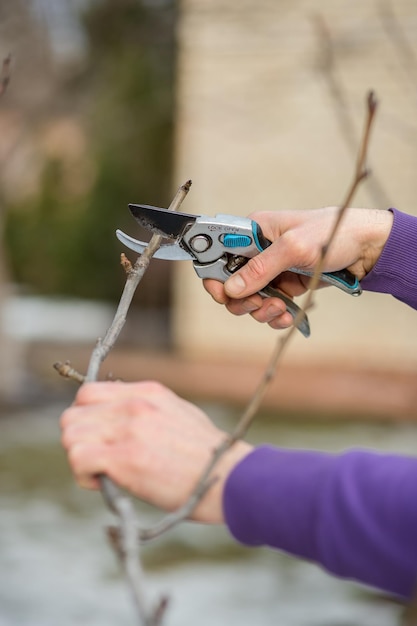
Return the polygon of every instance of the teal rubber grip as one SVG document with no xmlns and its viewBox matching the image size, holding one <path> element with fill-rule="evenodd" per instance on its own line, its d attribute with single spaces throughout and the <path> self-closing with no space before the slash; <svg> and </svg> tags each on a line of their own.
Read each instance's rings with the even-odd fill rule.
<svg viewBox="0 0 417 626">
<path fill-rule="evenodd" d="M 252 241 L 251 237 L 247 235 L 233 234 L 225 234 L 222 241 L 223 245 L 228 248 L 243 247 L 247 247 L 251 245 Z"/>
</svg>

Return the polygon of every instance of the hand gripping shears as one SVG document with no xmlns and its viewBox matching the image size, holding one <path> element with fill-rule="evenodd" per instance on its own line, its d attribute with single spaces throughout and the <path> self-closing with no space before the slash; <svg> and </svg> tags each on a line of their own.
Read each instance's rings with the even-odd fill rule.
<svg viewBox="0 0 417 626">
<path fill-rule="evenodd" d="M 263 234 L 259 224 L 248 218 L 222 214 L 214 216 L 196 215 L 171 211 L 153 206 L 137 204 L 129 204 L 130 212 L 143 228 L 173 241 L 160 246 L 154 256 L 159 259 L 172 260 L 192 260 L 195 271 L 201 279 L 211 278 L 223 282 L 250 259 L 267 248 L 272 243 Z M 319 280 L 334 286 L 351 295 L 360 295 L 362 290 L 358 280 L 347 268 L 339 271 L 322 273 Z M 276 297 L 282 300 L 294 319 L 301 309 L 289 297 L 269 284 L 258 292 L 262 297 Z M 141 254 L 147 246 L 146 242 L 137 240 L 117 229 L 116 234 L 119 240 L 129 248 Z M 298 328 L 305 337 L 310 336 L 310 327 L 306 313 L 300 313 Z M 311 277 L 313 272 L 291 267 L 290 272 Z"/>
</svg>

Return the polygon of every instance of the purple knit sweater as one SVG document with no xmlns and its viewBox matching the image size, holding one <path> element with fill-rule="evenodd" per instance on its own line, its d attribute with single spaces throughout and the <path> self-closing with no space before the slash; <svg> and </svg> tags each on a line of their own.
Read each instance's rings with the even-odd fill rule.
<svg viewBox="0 0 417 626">
<path fill-rule="evenodd" d="M 316 562 L 336 575 L 357 580 L 400 596 L 409 597 L 414 591 L 417 580 L 417 458 L 359 450 L 352 450 L 338 455 L 309 451 L 292 451 L 264 445 L 257 448 L 235 467 L 225 485 L 223 506 L 226 523 L 235 539 L 247 545 L 266 545 Z M 389 293 L 417 310 L 417 218 L 393 210 L 394 220 L 392 231 L 378 263 L 361 283 L 365 290 Z"/>
</svg>

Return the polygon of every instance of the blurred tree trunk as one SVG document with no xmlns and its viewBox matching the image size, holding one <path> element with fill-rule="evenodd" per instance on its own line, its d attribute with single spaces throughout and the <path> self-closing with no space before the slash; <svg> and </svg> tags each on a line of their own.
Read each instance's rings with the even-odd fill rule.
<svg viewBox="0 0 417 626">
<path fill-rule="evenodd" d="M 7 209 L 10 203 L 25 185 L 24 176 L 27 172 L 27 163 L 21 153 L 27 150 L 26 138 L 50 112 L 46 105 L 54 93 L 55 85 L 51 79 L 53 75 L 50 45 L 46 32 L 46 20 L 36 19 L 32 4 L 22 0 L 0 0 L 0 68 L 0 93 L 1 99 L 0 120 L 1 124 L 0 139 L 0 404 L 21 402 L 26 390 L 24 385 L 25 371 L 25 345 L 9 328 L 16 323 L 10 319 L 10 314 L 6 315 L 6 310 L 15 292 L 14 282 L 10 270 L 4 232 Z M 9 59 L 7 66 L 5 60 Z"/>
<path fill-rule="evenodd" d="M 9 298 L 13 295 L 13 288 L 9 278 L 7 264 L 3 248 L 0 251 L 0 403 L 5 404 L 18 401 L 20 395 L 23 390 L 22 385 L 24 363 L 23 356 L 23 347 L 21 343 L 8 333 L 5 324 L 5 309 L 8 303 Z M 3 216 L 0 212 L 0 235 L 2 234 L 3 228 Z"/>
</svg>

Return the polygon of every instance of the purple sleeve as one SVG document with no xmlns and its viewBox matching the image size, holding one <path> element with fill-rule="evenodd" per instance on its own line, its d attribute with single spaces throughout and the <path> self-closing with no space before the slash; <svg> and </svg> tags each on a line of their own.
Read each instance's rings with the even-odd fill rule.
<svg viewBox="0 0 417 626">
<path fill-rule="evenodd" d="M 414 590 L 417 577 L 417 459 L 411 457 L 374 453 L 362 450 L 354 450 L 338 455 L 318 452 L 284 450 L 267 446 L 257 448 L 235 467 L 225 484 L 223 505 L 226 524 L 235 539 L 247 545 L 266 545 L 318 563 L 337 576 L 353 579 L 403 597 L 409 597 Z"/>
<path fill-rule="evenodd" d="M 389 238 L 377 263 L 368 275 L 360 282 L 364 290 L 390 294 L 417 310 L 417 217 L 405 214 L 395 209 L 391 209 L 394 215 L 394 222 Z"/>
</svg>

